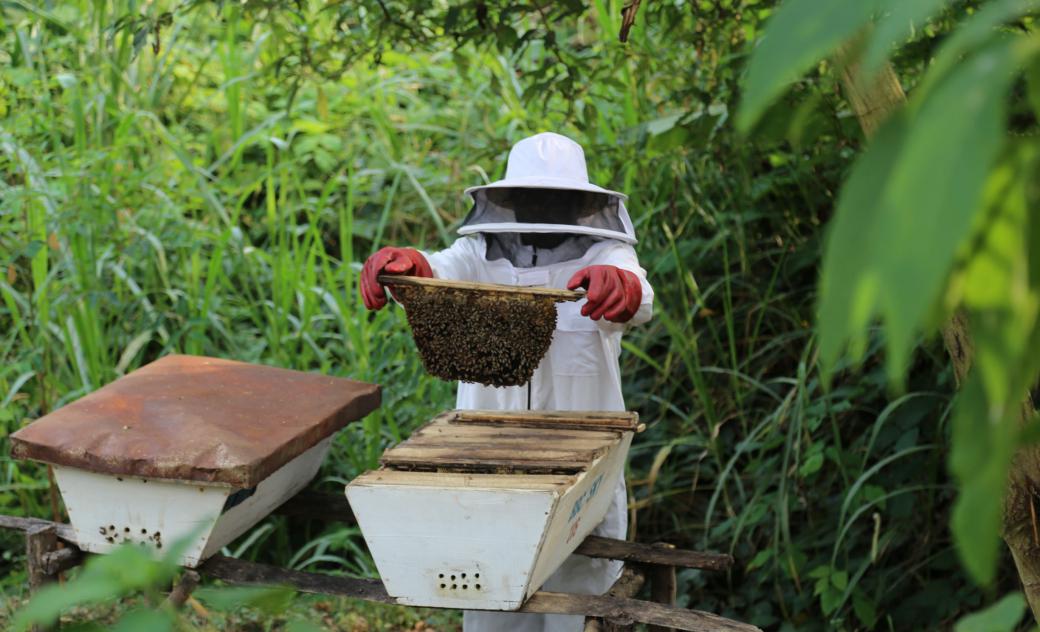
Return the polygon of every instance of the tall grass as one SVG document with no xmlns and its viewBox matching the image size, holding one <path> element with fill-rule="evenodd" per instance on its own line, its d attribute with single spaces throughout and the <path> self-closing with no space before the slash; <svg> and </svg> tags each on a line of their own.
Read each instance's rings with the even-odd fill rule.
<svg viewBox="0 0 1040 632">
<path fill-rule="evenodd" d="M 650 425 L 633 447 L 629 470 L 632 537 L 732 552 L 738 563 L 726 576 L 682 572 L 682 601 L 777 629 L 898 629 L 938 627 L 982 601 L 956 569 L 945 526 L 951 493 L 942 465 L 950 384 L 941 357 L 921 349 L 908 393 L 892 400 L 871 353 L 865 371 L 824 390 L 819 381 L 811 322 L 821 229 L 828 219 L 834 189 L 860 138 L 833 109 L 823 128 L 794 146 L 783 136 L 751 144 L 727 127 L 741 49 L 721 58 L 682 44 L 697 20 L 654 25 L 624 49 L 603 44 L 617 29 L 620 1 L 601 1 L 568 35 L 589 41 L 591 82 L 577 96 L 546 85 L 544 98 L 524 99 L 524 72 L 543 62 L 537 45 L 518 57 L 474 45 L 409 55 L 388 51 L 332 80 L 306 71 L 277 72 L 288 42 L 235 3 L 178 12 L 153 52 L 151 34 L 118 27 L 124 15 L 156 14 L 175 5 L 82 1 L 36 10 L 5 4 L 0 42 L 0 282 L 0 512 L 49 515 L 46 472 L 36 465 L 9 460 L 4 435 L 40 414 L 70 401 L 167 352 L 199 353 L 352 377 L 384 385 L 384 407 L 339 435 L 317 483 L 331 491 L 376 462 L 381 451 L 452 402 L 452 386 L 425 376 L 398 308 L 366 313 L 355 290 L 360 261 L 386 243 L 442 248 L 467 209 L 460 190 L 501 173 L 509 144 L 526 134 L 549 129 L 571 135 L 585 145 L 593 181 L 629 192 L 642 261 L 657 292 L 655 319 L 626 337 L 623 370 L 627 401 Z M 237 555 L 292 565 L 373 573 L 355 530 L 274 518 L 230 548 Z M 20 573 L 15 555 L 0 560 L 0 573 Z M 329 28 L 316 5 L 309 28 Z M 0 533 L 5 551 L 17 541 Z"/>
</svg>

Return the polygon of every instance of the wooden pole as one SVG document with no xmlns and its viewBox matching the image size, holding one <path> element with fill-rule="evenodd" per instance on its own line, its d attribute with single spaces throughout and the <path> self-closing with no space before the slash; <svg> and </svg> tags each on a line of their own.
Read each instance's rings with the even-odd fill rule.
<svg viewBox="0 0 1040 632">
<path fill-rule="evenodd" d="M 57 548 L 57 531 L 53 525 L 34 525 L 27 530 L 25 535 L 27 568 L 28 580 L 30 595 L 34 594 L 48 582 L 53 579 L 53 575 L 47 572 L 47 566 L 45 562 L 45 557 Z M 34 623 L 30 628 L 30 632 L 41 632 L 44 628 Z"/>
<path fill-rule="evenodd" d="M 1009 474 L 1008 490 L 1004 505 L 1002 536 L 1011 552 L 1028 602 L 1035 620 L 1040 624 L 1040 539 L 1037 521 L 1037 496 L 1040 491 L 1040 449 L 1034 445 L 1019 450 L 1014 457 Z M 846 95 L 856 114 L 865 135 L 869 138 L 874 134 L 889 114 L 906 102 L 906 95 L 891 64 L 886 63 L 869 84 L 862 78 L 857 63 L 846 63 L 842 75 Z M 952 362 L 957 383 L 961 384 L 972 364 L 974 349 L 965 315 L 958 311 L 942 329 L 942 339 Z M 1028 392 L 1022 405 L 1022 420 L 1031 419 L 1036 412 Z M 843 48 L 838 57 L 848 60 L 849 48 Z"/>
<path fill-rule="evenodd" d="M 201 579 L 199 573 L 193 570 L 185 570 L 179 581 L 173 588 L 167 598 L 166 603 L 175 609 L 180 608 L 187 600 L 195 589 L 199 584 Z"/>
<path fill-rule="evenodd" d="M 676 605 L 677 589 L 676 570 L 674 566 L 655 565 L 648 567 L 648 572 L 651 589 L 651 601 L 669 606 Z M 649 632 L 674 632 L 674 628 L 652 625 L 647 627 Z M 665 551 L 674 550 L 675 546 L 669 543 L 660 542 L 652 545 Z"/>
<path fill-rule="evenodd" d="M 45 556 L 55 550 L 57 546 L 57 536 L 56 529 L 51 525 L 32 526 L 25 534 L 27 566 L 29 589 L 33 594 L 52 578 L 51 574 L 47 572 L 47 567 L 45 563 Z"/>
</svg>

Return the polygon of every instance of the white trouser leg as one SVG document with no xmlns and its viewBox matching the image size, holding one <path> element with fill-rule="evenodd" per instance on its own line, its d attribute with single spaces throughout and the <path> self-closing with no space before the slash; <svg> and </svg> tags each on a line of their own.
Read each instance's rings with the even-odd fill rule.
<svg viewBox="0 0 1040 632">
<path fill-rule="evenodd" d="M 618 580 L 624 564 L 620 561 L 571 555 L 543 585 L 542 590 L 580 594 L 603 594 Z M 582 632 L 584 617 L 580 615 L 551 615 L 489 611 L 465 611 L 463 622 L 463 632 Z M 627 532 L 627 496 L 624 477 L 620 477 L 612 503 L 603 521 L 593 530 L 592 534 L 617 539 L 625 539 Z"/>
</svg>

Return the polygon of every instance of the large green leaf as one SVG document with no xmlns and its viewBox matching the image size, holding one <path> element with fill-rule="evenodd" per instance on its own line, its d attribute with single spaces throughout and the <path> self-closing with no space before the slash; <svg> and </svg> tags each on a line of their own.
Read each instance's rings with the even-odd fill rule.
<svg viewBox="0 0 1040 632">
<path fill-rule="evenodd" d="M 861 356 L 865 341 L 865 330 L 874 313 L 881 282 L 876 264 L 883 238 L 876 205 L 879 193 L 887 182 L 900 154 L 906 134 L 905 116 L 897 115 L 882 128 L 873 142 L 854 164 L 850 175 L 842 189 L 836 216 L 831 223 L 824 252 L 820 281 L 821 295 L 819 311 L 821 358 L 826 369 L 834 364 L 849 339 L 853 341 L 853 355 L 857 358 Z"/>
<path fill-rule="evenodd" d="M 789 84 L 868 22 L 876 6 L 876 0 L 786 0 L 771 19 L 764 35 L 753 53 L 749 64 L 742 103 L 737 115 L 737 126 L 744 131 L 748 131 L 773 100 L 781 94 Z"/>
<path fill-rule="evenodd" d="M 831 367 L 848 339 L 855 340 L 872 317 L 880 314 L 886 327 L 889 373 L 893 380 L 901 380 L 916 331 L 926 324 L 942 289 L 957 250 L 971 230 L 987 174 L 1003 142 L 1004 97 L 1025 48 L 1020 42 L 1000 41 L 971 56 L 922 100 L 911 104 L 905 121 L 898 120 L 885 127 L 876 144 L 855 163 L 848 186 L 843 189 L 827 244 L 820 288 L 820 333 L 824 364 Z"/>
<path fill-rule="evenodd" d="M 962 618 L 955 626 L 954 632 L 1011 632 L 1016 629 L 1026 610 L 1026 601 L 1020 592 L 1014 592 L 1004 597 L 998 602 L 990 607 Z"/>
<path fill-rule="evenodd" d="M 981 585 L 989 585 L 994 577 L 1000 550 L 1001 509 L 1007 482 L 1007 471 L 1016 441 L 1013 423 L 1002 417 L 997 423 L 991 423 L 983 385 L 975 372 L 965 384 L 958 398 L 956 409 L 952 422 L 953 446 L 949 463 L 951 471 L 960 483 L 960 490 L 951 517 L 951 526 L 957 551 L 971 577 Z"/>
</svg>

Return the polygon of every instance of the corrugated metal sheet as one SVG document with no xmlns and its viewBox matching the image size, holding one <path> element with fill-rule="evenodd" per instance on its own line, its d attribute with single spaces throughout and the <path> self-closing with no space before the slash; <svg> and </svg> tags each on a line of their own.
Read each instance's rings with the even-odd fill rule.
<svg viewBox="0 0 1040 632">
<path fill-rule="evenodd" d="M 13 456 L 109 474 L 194 481 L 218 482 L 248 489 L 327 436 L 380 406 L 380 386 L 352 380 L 206 357 L 171 355 L 149 364 L 76 401 L 45 416 L 11 435 Z"/>
</svg>

